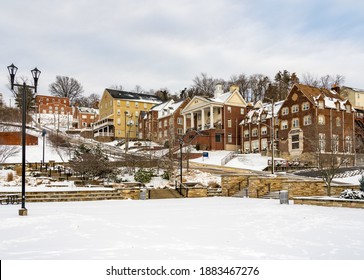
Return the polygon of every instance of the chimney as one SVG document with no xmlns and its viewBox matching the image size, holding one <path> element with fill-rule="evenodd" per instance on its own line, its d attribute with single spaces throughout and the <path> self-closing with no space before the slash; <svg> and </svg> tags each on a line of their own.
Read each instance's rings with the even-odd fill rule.
<svg viewBox="0 0 364 280">
<path fill-rule="evenodd" d="M 219 84 L 216 84 L 214 93 L 214 97 L 216 98 L 222 95 L 223 93 L 223 88 L 222 84 L 218 83 Z"/>
<path fill-rule="evenodd" d="M 333 84 L 331 88 L 331 90 L 336 92 L 336 93 L 340 94 L 340 86 L 336 84 Z"/>
<path fill-rule="evenodd" d="M 230 93 L 232 93 L 237 90 L 238 92 L 239 90 L 239 86 L 235 85 L 231 85 L 229 89 Z"/>
</svg>

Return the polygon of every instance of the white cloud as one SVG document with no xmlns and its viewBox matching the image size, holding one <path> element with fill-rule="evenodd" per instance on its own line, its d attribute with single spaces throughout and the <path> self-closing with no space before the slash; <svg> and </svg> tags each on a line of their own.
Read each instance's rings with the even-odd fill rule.
<svg viewBox="0 0 364 280">
<path fill-rule="evenodd" d="M 214 77 L 227 79 L 234 74 L 244 73 L 249 74 L 262 73 L 272 77 L 277 71 L 285 69 L 302 74 L 308 72 L 320 75 L 340 73 L 345 76 L 348 86 L 363 87 L 361 73 L 364 60 L 363 33 L 363 4 L 356 1 L 290 1 L 286 0 L 274 1 L 247 1 L 229 0 L 219 1 L 165 0 L 151 1 L 141 0 L 41 1 L 25 1 L 16 0 L 3 2 L 0 14 L 0 35 L 2 39 L 0 89 L 6 96 L 11 95 L 5 86 L 7 82 L 7 65 L 13 63 L 18 66 L 20 75 L 25 75 L 36 66 L 43 71 L 40 80 L 40 92 L 47 94 L 49 84 L 54 81 L 56 75 L 66 75 L 78 79 L 83 85 L 87 94 L 94 92 L 101 94 L 104 88 L 114 84 L 121 84 L 131 90 L 137 83 L 145 89 L 168 87 L 172 92 L 180 90 L 192 84 L 192 79 L 203 71 Z"/>
</svg>

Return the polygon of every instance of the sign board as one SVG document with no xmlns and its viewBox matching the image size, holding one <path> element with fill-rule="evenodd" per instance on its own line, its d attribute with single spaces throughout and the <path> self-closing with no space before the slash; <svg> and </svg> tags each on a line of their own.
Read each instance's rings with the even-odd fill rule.
<svg viewBox="0 0 364 280">
<path fill-rule="evenodd" d="M 209 155 L 208 152 L 203 152 L 203 155 L 202 153 L 203 158 L 207 157 L 208 159 Z"/>
</svg>

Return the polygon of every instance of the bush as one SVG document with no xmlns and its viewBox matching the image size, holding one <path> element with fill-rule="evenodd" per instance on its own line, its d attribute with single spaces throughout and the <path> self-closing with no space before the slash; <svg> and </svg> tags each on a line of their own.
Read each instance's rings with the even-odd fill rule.
<svg viewBox="0 0 364 280">
<path fill-rule="evenodd" d="M 14 176 L 13 172 L 8 172 L 7 175 L 7 181 L 10 182 L 14 180 Z"/>
<path fill-rule="evenodd" d="M 362 175 L 362 176 L 359 180 L 360 185 L 360 189 L 363 193 L 364 191 L 364 175 Z"/>
<path fill-rule="evenodd" d="M 135 173 L 134 178 L 135 180 L 141 183 L 149 183 L 154 174 L 153 173 L 153 172 L 149 170 L 140 169 Z"/>
<path fill-rule="evenodd" d="M 196 143 L 195 148 L 198 152 L 200 149 L 200 144 L 198 143 Z"/>
<path fill-rule="evenodd" d="M 347 189 L 340 194 L 340 198 L 351 199 L 364 199 L 364 192 L 362 191 L 358 191 Z"/>
<path fill-rule="evenodd" d="M 169 180 L 171 176 L 170 172 L 166 171 L 165 170 L 162 176 L 162 179 Z"/>
</svg>

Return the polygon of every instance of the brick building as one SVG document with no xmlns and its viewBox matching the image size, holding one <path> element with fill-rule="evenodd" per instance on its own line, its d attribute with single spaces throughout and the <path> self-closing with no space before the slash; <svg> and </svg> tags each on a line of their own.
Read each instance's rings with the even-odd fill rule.
<svg viewBox="0 0 364 280">
<path fill-rule="evenodd" d="M 279 150 L 282 156 L 288 159 L 304 159 L 308 161 L 315 161 L 315 157 L 318 152 L 324 154 L 334 153 L 340 155 L 352 155 L 352 163 L 355 153 L 355 128 L 354 124 L 355 112 L 350 101 L 343 99 L 336 91 L 318 88 L 299 84 L 295 84 L 286 99 L 283 103 L 278 114 L 279 126 L 277 135 L 279 142 Z"/>
<path fill-rule="evenodd" d="M 95 123 L 99 118 L 99 114 L 98 109 L 83 107 L 74 107 L 73 109 L 73 116 L 72 127 L 76 129 L 91 128 L 94 122 Z"/>
<path fill-rule="evenodd" d="M 279 125 L 278 124 L 277 116 L 280 109 L 284 101 L 274 102 L 274 113 L 275 121 L 273 124 L 272 111 L 272 103 L 263 103 L 259 101 L 253 106 L 247 106 L 247 113 L 244 119 L 240 124 L 241 126 L 242 148 L 242 152 L 248 153 L 253 152 L 259 152 L 269 150 L 271 149 L 271 142 L 273 137 L 273 133 L 272 129 L 274 124 L 275 129 L 274 130 L 275 135 L 274 139 L 277 139 L 278 129 Z M 277 142 L 275 142 L 275 148 L 277 148 Z"/>
<path fill-rule="evenodd" d="M 202 149 L 213 150 L 237 150 L 241 149 L 241 141 L 239 123 L 244 119 L 246 112 L 246 103 L 239 91 L 238 86 L 231 86 L 229 91 L 224 93 L 222 85 L 218 84 L 215 89 L 214 97 L 210 98 L 201 96 L 194 96 L 182 111 L 184 132 L 187 134 L 184 138 L 186 143 L 194 144 L 198 143 Z M 188 119 L 190 123 L 188 126 Z"/>
<path fill-rule="evenodd" d="M 40 114 L 57 114 L 68 115 L 66 114 L 72 115 L 72 107 L 70 106 L 70 102 L 69 98 L 63 97 L 50 96 L 40 95 L 36 95 L 35 99 L 36 101 L 36 112 Z"/>
</svg>

